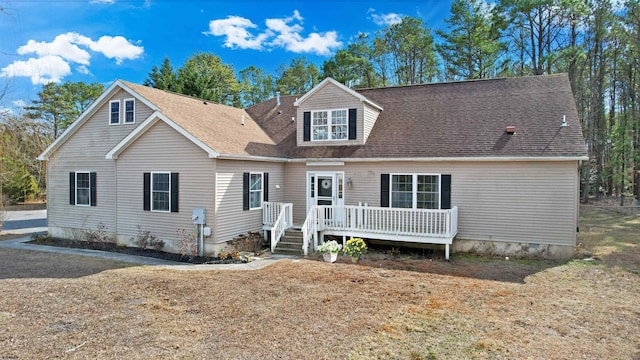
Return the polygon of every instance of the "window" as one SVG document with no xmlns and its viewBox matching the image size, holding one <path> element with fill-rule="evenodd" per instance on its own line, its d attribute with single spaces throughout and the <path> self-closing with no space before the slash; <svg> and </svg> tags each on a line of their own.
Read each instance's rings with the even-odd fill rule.
<svg viewBox="0 0 640 360">
<path fill-rule="evenodd" d="M 250 173 L 249 201 L 250 203 L 249 205 L 250 209 L 254 209 L 261 208 L 262 204 L 262 191 L 263 187 L 262 180 L 262 173 Z"/>
<path fill-rule="evenodd" d="M 96 173 L 87 171 L 79 171 L 77 172 L 70 172 L 69 177 L 70 190 L 69 195 L 70 201 L 70 205 L 81 206 L 96 206 Z"/>
<path fill-rule="evenodd" d="M 110 124 L 114 125 L 115 124 L 119 124 L 120 122 L 120 103 L 119 99 L 114 101 L 110 101 L 109 105 L 110 111 Z"/>
<path fill-rule="evenodd" d="M 88 172 L 76 172 L 76 205 L 81 205 L 90 206 L 90 177 Z"/>
<path fill-rule="evenodd" d="M 147 172 L 143 174 L 143 211 L 171 212 L 179 212 L 179 173 L 167 172 L 157 172 L 151 173 Z"/>
<path fill-rule="evenodd" d="M 391 179 L 390 206 L 396 208 L 410 208 L 433 209 L 440 209 L 440 175 L 399 174 L 391 175 Z"/>
<path fill-rule="evenodd" d="M 167 173 L 152 173 L 151 192 L 152 197 L 151 208 L 152 211 L 161 211 L 170 212 L 170 173 L 166 172 Z"/>
<path fill-rule="evenodd" d="M 125 105 L 125 118 L 124 122 L 127 123 L 135 123 L 135 100 L 133 99 L 127 99 L 124 101 Z"/>
<path fill-rule="evenodd" d="M 321 111 L 316 111 L 312 112 L 312 140 L 316 141 L 329 140 L 346 140 L 348 137 L 348 128 L 349 123 L 346 109 L 341 110 Z"/>
<path fill-rule="evenodd" d="M 266 172 L 262 173 L 255 173 L 245 172 L 243 175 L 243 210 L 250 210 L 262 208 L 262 201 L 268 201 L 268 193 L 269 187 L 268 183 L 269 177 L 269 173 Z"/>
</svg>

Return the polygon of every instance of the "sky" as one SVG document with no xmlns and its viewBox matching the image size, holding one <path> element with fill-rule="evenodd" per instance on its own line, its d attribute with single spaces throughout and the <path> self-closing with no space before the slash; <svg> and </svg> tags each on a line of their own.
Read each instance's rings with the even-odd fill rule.
<svg viewBox="0 0 640 360">
<path fill-rule="evenodd" d="M 449 16 L 451 0 L 395 1 L 252 1 L 242 0 L 230 1 L 126 0 L 68 0 L 64 1 L 0 0 L 0 7 L 6 10 L 0 16 L 0 85 L 8 84 L 8 91 L 0 103 L 0 110 L 18 113 L 23 105 L 32 103 L 44 83 L 69 81 L 98 82 L 108 86 L 117 78 L 141 84 L 154 66 L 160 66 L 165 57 L 169 58 L 174 68 L 178 68 L 195 52 L 211 52 L 233 67 L 236 72 L 253 65 L 275 75 L 279 66 L 289 64 L 293 58 L 302 56 L 319 67 L 337 51 L 344 48 L 361 33 L 373 34 L 405 16 L 421 18 L 431 30 L 447 28 L 444 19 Z"/>
</svg>

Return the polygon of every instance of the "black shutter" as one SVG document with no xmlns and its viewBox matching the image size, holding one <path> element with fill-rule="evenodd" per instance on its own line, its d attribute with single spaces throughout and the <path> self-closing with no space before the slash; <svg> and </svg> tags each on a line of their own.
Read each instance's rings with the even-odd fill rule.
<svg viewBox="0 0 640 360">
<path fill-rule="evenodd" d="M 249 174 L 250 173 L 247 172 L 243 173 L 243 210 L 249 210 L 249 180 Z"/>
<path fill-rule="evenodd" d="M 311 113 L 309 112 L 304 112 L 303 115 L 303 141 L 310 141 L 311 139 Z"/>
<path fill-rule="evenodd" d="M 381 174 L 381 175 L 380 206 L 383 207 L 389 207 L 389 191 L 390 175 L 388 174 Z"/>
<path fill-rule="evenodd" d="M 151 209 L 151 174 L 149 173 L 144 173 L 143 176 L 143 210 L 148 211 L 152 210 Z"/>
<path fill-rule="evenodd" d="M 90 206 L 96 206 L 97 204 L 96 176 L 96 172 L 90 172 Z"/>
<path fill-rule="evenodd" d="M 265 172 L 263 175 L 263 201 L 268 201 L 269 190 L 268 183 L 269 174 Z"/>
<path fill-rule="evenodd" d="M 69 175 L 69 188 L 70 192 L 69 193 L 70 205 L 75 205 L 75 172 L 70 172 Z"/>
<path fill-rule="evenodd" d="M 451 175 L 441 175 L 441 209 L 451 209 Z"/>
<path fill-rule="evenodd" d="M 348 128 L 349 126 L 348 133 L 348 139 L 351 140 L 355 140 L 357 137 L 357 109 L 353 108 L 354 109 L 349 109 Z"/>
<path fill-rule="evenodd" d="M 173 212 L 178 212 L 179 210 L 179 173 L 171 173 L 171 195 L 170 193 L 171 201 L 171 207 L 170 211 Z"/>
</svg>

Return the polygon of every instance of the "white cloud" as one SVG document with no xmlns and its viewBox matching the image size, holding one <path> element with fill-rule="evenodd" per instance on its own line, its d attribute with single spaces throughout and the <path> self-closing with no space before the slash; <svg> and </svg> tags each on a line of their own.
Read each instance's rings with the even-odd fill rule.
<svg viewBox="0 0 640 360">
<path fill-rule="evenodd" d="M 82 74 L 87 75 L 91 74 L 90 70 L 85 66 L 83 65 L 76 67 L 76 71 Z"/>
<path fill-rule="evenodd" d="M 63 77 L 69 75 L 71 72 L 70 66 L 62 57 L 53 55 L 48 55 L 40 58 L 31 58 L 26 61 L 16 61 L 0 70 L 0 76 L 13 77 L 19 76 L 30 77 L 33 84 L 45 84 L 51 82 L 60 82 Z"/>
<path fill-rule="evenodd" d="M 37 42 L 34 40 L 29 40 L 26 45 L 19 47 L 17 51 L 19 55 L 32 54 L 30 53 L 36 54 L 40 57 L 49 56 L 47 55 L 59 56 L 70 61 L 85 65 L 89 65 L 90 54 L 85 50 L 79 48 L 75 43 L 78 43 L 79 34 L 73 33 L 60 34 L 51 42 Z"/>
<path fill-rule="evenodd" d="M 115 58 L 117 64 L 121 64 L 124 59 L 134 60 L 140 57 L 144 51 L 144 47 L 134 45 L 125 38 L 121 36 L 103 36 L 98 39 L 98 41 L 94 41 L 87 37 L 81 36 L 78 39 L 78 44 L 85 45 L 89 47 L 93 51 L 101 53 L 108 58 L 113 59 Z"/>
<path fill-rule="evenodd" d="M 110 59 L 115 59 L 117 64 L 121 64 L 124 59 L 134 60 L 140 57 L 144 51 L 143 47 L 134 44 L 122 36 L 102 36 L 96 41 L 77 33 L 70 32 L 56 36 L 54 40 L 50 42 L 30 40 L 24 45 L 18 48 L 17 52 L 21 55 L 34 54 L 38 57 L 32 57 L 25 61 L 21 60 L 16 61 L 2 69 L 0 75 L 8 77 L 14 77 L 19 76 L 30 77 L 33 84 L 42 84 L 50 82 L 60 82 L 63 78 L 71 73 L 70 63 L 77 63 L 76 71 L 83 74 L 91 74 L 89 69 L 91 54 L 88 50 L 99 53 Z"/>
<path fill-rule="evenodd" d="M 26 103 L 22 100 L 16 100 L 11 103 L 16 107 L 20 108 L 24 108 L 26 105 Z"/>
<path fill-rule="evenodd" d="M 371 14 L 371 18 L 376 25 L 381 26 L 388 26 L 399 23 L 401 22 L 404 15 L 396 13 L 376 14 L 374 8 L 369 8 L 367 12 Z"/>
<path fill-rule="evenodd" d="M 266 29 L 255 36 L 251 31 L 259 27 L 248 19 L 236 16 L 229 16 L 225 19 L 214 20 L 210 21 L 208 34 L 225 37 L 224 47 L 260 50 L 276 48 L 281 48 L 296 53 L 314 53 L 318 55 L 330 55 L 332 50 L 341 47 L 343 43 L 337 40 L 338 36 L 337 31 L 319 32 L 313 32 L 305 37 L 301 34 L 304 29 L 301 24 L 303 19 L 298 10 L 294 10 L 293 15 L 285 18 L 274 18 L 265 20 Z"/>
<path fill-rule="evenodd" d="M 209 32 L 204 33 L 216 36 L 226 36 L 226 38 L 224 46 L 231 48 L 251 49 L 258 50 L 263 49 L 263 43 L 268 37 L 272 35 L 270 31 L 265 32 L 255 37 L 247 30 L 258 27 L 248 19 L 236 16 L 229 16 L 225 19 L 215 20 L 210 21 L 209 26 Z"/>
<path fill-rule="evenodd" d="M 90 0 L 90 3 L 94 3 L 107 4 L 113 4 L 116 2 L 113 0 Z"/>
</svg>

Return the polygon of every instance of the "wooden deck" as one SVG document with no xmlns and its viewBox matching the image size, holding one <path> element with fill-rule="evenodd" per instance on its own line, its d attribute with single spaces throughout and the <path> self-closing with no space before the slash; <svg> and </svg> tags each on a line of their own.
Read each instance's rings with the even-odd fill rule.
<svg viewBox="0 0 640 360">
<path fill-rule="evenodd" d="M 314 206 L 309 212 L 302 227 L 303 237 L 303 250 L 306 255 L 310 251 L 316 251 L 320 239 L 325 235 L 330 235 L 368 238 L 384 240 L 433 244 L 440 244 L 445 246 L 445 258 L 449 259 L 449 248 L 457 233 L 458 211 L 457 207 L 445 210 L 388 208 L 363 206 Z M 271 243 L 273 249 L 278 244 L 279 238 L 287 227 L 292 227 L 291 218 L 291 204 L 269 203 L 264 209 L 264 230 L 272 230 Z"/>
</svg>

